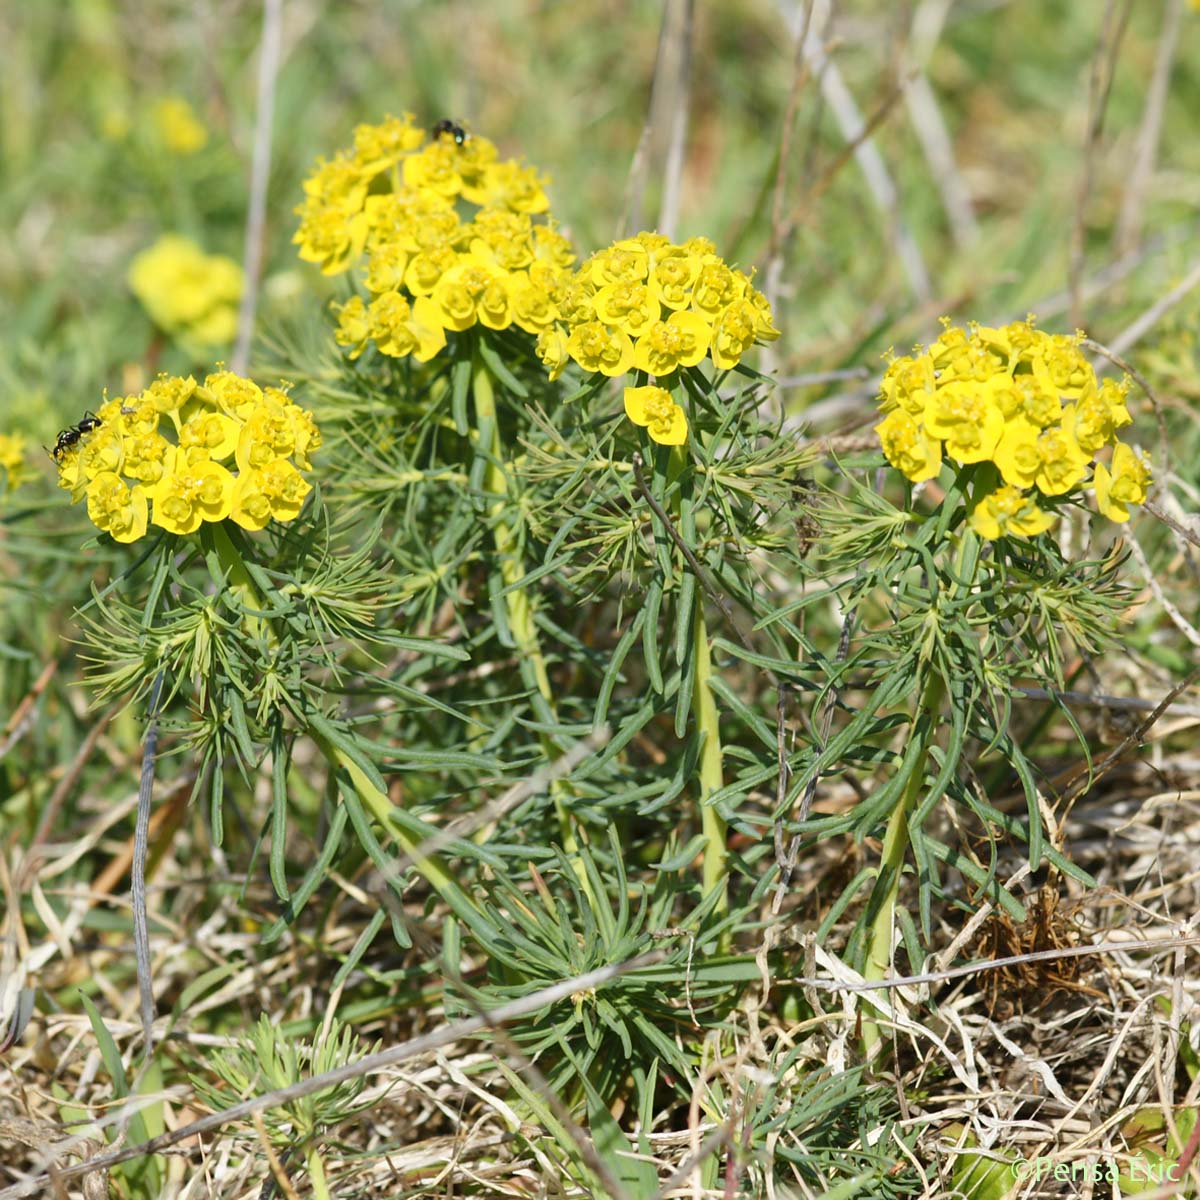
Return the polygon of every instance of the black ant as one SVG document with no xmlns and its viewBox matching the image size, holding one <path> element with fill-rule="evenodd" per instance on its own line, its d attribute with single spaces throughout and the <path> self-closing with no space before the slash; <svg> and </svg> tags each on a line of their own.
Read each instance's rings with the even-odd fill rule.
<svg viewBox="0 0 1200 1200">
<path fill-rule="evenodd" d="M 103 420 L 86 409 L 83 419 L 76 424 L 59 432 L 54 449 L 44 448 L 56 463 L 60 462 L 64 454 L 79 443 L 82 437 L 103 424 Z"/>
<path fill-rule="evenodd" d="M 455 145 L 461 147 L 471 136 L 459 125 L 451 119 L 443 118 L 434 125 L 431 130 L 431 137 L 436 140 L 444 134 L 452 135 Z"/>
</svg>

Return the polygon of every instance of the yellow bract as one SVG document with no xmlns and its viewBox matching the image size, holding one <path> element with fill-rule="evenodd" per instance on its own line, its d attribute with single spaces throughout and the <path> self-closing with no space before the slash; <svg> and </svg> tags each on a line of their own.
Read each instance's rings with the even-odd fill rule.
<svg viewBox="0 0 1200 1200">
<path fill-rule="evenodd" d="M 682 408 L 674 403 L 669 392 L 660 387 L 651 385 L 640 387 L 627 387 L 624 391 L 624 408 L 629 419 L 639 426 L 646 428 L 652 440 L 660 444 L 670 446 L 681 445 L 686 441 L 688 428 L 686 416 Z"/>
<path fill-rule="evenodd" d="M 969 524 L 982 538 L 993 539 L 1008 535 L 1031 537 L 1043 532 L 1053 524 L 1054 516 L 1039 507 L 1030 495 L 1010 486 L 1004 486 L 981 498 L 970 511 Z"/>
<path fill-rule="evenodd" d="M 96 415 L 100 424 L 81 435 L 79 441 L 58 457 L 59 482 L 76 501 L 86 495 L 89 518 L 119 542 L 137 541 L 151 523 L 179 536 L 193 533 L 204 523 L 232 519 L 247 529 L 260 529 L 271 519 L 286 521 L 296 518 L 311 487 L 299 471 L 310 467 L 309 454 L 321 446 L 321 435 L 310 414 L 291 401 L 285 386 L 261 389 L 251 380 L 224 370 L 209 375 L 201 386 L 192 378 L 160 377 L 139 395 L 104 400 Z M 174 433 L 173 442 L 161 430 Z"/>
<path fill-rule="evenodd" d="M 1096 464 L 1094 482 L 1097 506 L 1101 512 L 1115 522 L 1123 523 L 1129 519 L 1128 505 L 1144 503 L 1151 479 L 1150 465 L 1143 456 L 1136 455 L 1128 445 L 1118 443 L 1113 451 L 1111 468 L 1102 463 Z"/>
<path fill-rule="evenodd" d="M 146 531 L 148 509 L 145 489 L 139 485 L 131 488 L 114 473 L 103 471 L 97 473 L 87 487 L 87 505 L 89 517 L 98 528 L 109 533 L 117 542 L 128 543 L 138 540 Z"/>
<path fill-rule="evenodd" d="M 1055 516 L 1038 504 L 1040 499 L 1068 495 L 1087 485 L 1090 469 L 1099 511 L 1116 521 L 1128 520 L 1128 505 L 1143 502 L 1150 482 L 1150 465 L 1117 439 L 1117 431 L 1132 422 L 1125 401 L 1129 383 L 1100 382 L 1078 346 L 1082 336 L 1051 335 L 1035 329 L 1032 318 L 997 329 L 973 325 L 967 331 L 944 321 L 944 333 L 928 348 L 918 347 L 911 356 L 891 357 L 881 385 L 880 407 L 885 417 L 875 428 L 888 461 L 915 483 L 936 477 L 944 460 L 961 465 L 993 463 L 1004 485 L 974 501 L 969 524 L 983 537 L 1034 536 L 1051 526 Z M 1094 459 L 1097 453 L 1114 446 L 1111 469 Z"/>
</svg>

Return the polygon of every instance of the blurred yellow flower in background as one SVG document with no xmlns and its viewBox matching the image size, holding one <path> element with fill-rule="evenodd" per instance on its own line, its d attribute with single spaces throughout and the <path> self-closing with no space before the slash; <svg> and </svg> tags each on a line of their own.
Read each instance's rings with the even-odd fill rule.
<svg viewBox="0 0 1200 1200">
<path fill-rule="evenodd" d="M 122 107 L 112 106 L 105 110 L 100 121 L 100 132 L 105 139 L 114 142 L 124 141 L 129 135 L 132 129 L 132 121 L 127 110 Z"/>
<path fill-rule="evenodd" d="M 237 262 L 227 256 L 206 254 L 201 247 L 186 237 L 169 234 L 163 236 L 152 246 L 135 257 L 128 273 L 129 285 L 152 319 L 163 331 L 177 338 L 185 348 L 211 348 L 232 342 L 236 332 L 237 310 L 243 287 L 243 273 Z"/>
<path fill-rule="evenodd" d="M 32 475 L 25 467 L 26 438 L 20 434 L 0 434 L 0 467 L 3 471 L 7 490 L 11 491 Z"/>
<path fill-rule="evenodd" d="M 173 154 L 184 156 L 196 153 L 206 145 L 208 138 L 207 130 L 188 101 L 181 96 L 166 96 L 156 102 L 152 110 L 153 124 L 159 138 L 166 149 Z"/>
</svg>

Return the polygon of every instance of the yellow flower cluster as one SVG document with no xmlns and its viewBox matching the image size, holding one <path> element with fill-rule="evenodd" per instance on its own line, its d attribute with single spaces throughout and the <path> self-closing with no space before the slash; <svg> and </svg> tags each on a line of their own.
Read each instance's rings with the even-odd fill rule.
<svg viewBox="0 0 1200 1200">
<path fill-rule="evenodd" d="M 746 274 L 725 264 L 707 238 L 693 238 L 679 245 L 654 232 L 642 232 L 596 253 L 580 266 L 557 301 L 559 320 L 539 334 L 538 353 L 554 380 L 571 359 L 586 371 L 617 377 L 635 368 L 655 377 L 667 376 L 680 367 L 697 366 L 707 355 L 719 370 L 731 369 L 751 345 L 779 337 L 767 300 Z"/>
<path fill-rule="evenodd" d="M 354 359 L 371 343 L 384 355 L 428 361 L 446 346 L 446 331 L 463 331 L 477 324 L 496 330 L 516 326 L 535 336 L 556 321 L 556 299 L 575 259 L 569 241 L 550 224 L 533 222 L 550 208 L 543 179 L 534 168 L 514 160 L 500 160 L 495 144 L 476 135 L 458 141 L 451 130 L 429 137 L 408 114 L 355 129 L 354 147 L 319 165 L 304 185 L 306 200 L 297 210 L 302 222 L 294 238 L 301 258 L 332 274 L 357 266 L 370 297 L 354 296 L 340 308 L 336 339 Z"/>
<path fill-rule="evenodd" d="M 243 286 L 243 273 L 237 262 L 223 255 L 208 255 L 195 243 L 183 236 L 168 233 L 132 261 L 128 277 L 130 287 L 157 326 L 177 338 L 187 348 L 203 349 L 225 345 L 232 341 L 236 333 L 238 308 Z"/>
<path fill-rule="evenodd" d="M 0 434 L 0 469 L 3 469 L 6 482 L 6 490 L 10 491 L 19 486 L 28 477 L 25 468 L 26 438 L 20 434 Z"/>
<path fill-rule="evenodd" d="M 71 490 L 73 503 L 86 496 L 89 518 L 118 542 L 134 542 L 145 534 L 149 522 L 176 534 L 193 534 L 203 523 L 230 519 L 247 530 L 260 530 L 271 520 L 288 521 L 296 518 L 311 487 L 299 472 L 310 469 L 309 455 L 322 444 L 313 416 L 292 402 L 284 386 L 260 389 L 253 381 L 221 369 L 198 386 L 194 378 L 161 376 L 139 395 L 106 400 L 82 437 L 57 457 L 60 486 Z"/>
<path fill-rule="evenodd" d="M 1100 382 L 1078 346 L 1082 336 L 1050 335 L 1034 328 L 1032 318 L 997 329 L 972 325 L 967 332 L 944 321 L 945 331 L 932 345 L 909 356 L 892 358 L 883 380 L 881 410 L 887 415 L 876 427 L 887 460 L 914 482 L 931 479 L 939 473 L 944 458 L 961 465 L 989 462 L 997 469 L 1002 485 L 973 499 L 969 520 L 978 535 L 990 539 L 1006 535 L 1033 536 L 1049 528 L 1055 517 L 1038 503 L 1040 499 L 1064 495 L 1081 486 L 1092 487 L 1099 511 L 1118 523 L 1129 519 L 1128 506 L 1144 501 L 1151 479 L 1149 461 L 1118 440 L 1117 431 L 1132 422 L 1125 402 L 1129 383 Z M 1108 447 L 1114 448 L 1108 466 L 1095 457 Z"/>
</svg>

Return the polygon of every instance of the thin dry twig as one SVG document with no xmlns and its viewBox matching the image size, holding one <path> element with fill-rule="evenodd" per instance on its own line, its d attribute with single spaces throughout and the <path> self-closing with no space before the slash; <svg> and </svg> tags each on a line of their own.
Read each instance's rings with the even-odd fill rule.
<svg viewBox="0 0 1200 1200">
<path fill-rule="evenodd" d="M 1106 694 L 1065 690 L 1052 692 L 1046 689 L 1029 686 L 1019 686 L 1012 689 L 1013 694 L 1044 701 L 1065 701 L 1086 706 L 1129 711 L 1153 711 L 1161 701 L 1130 697 L 1111 696 Z M 1183 717 L 1200 716 L 1200 706 L 1181 704 L 1171 704 L 1167 710 L 1171 715 Z"/>
<path fill-rule="evenodd" d="M 1172 516 L 1149 499 L 1143 502 L 1142 507 L 1149 513 L 1165 524 L 1174 532 L 1192 545 L 1200 548 L 1200 536 L 1183 525 Z"/>
<path fill-rule="evenodd" d="M 1157 722 L 1179 695 L 1191 688 L 1200 676 L 1200 667 L 1190 673 L 1183 681 L 1170 690 L 1143 722 L 1108 754 L 1097 762 L 1083 765 L 1064 783 L 1061 796 L 1061 812 L 1066 813 L 1075 800 L 1088 790 L 1114 766 L 1127 751 L 1140 744 L 1144 736 Z"/>
<path fill-rule="evenodd" d="M 1159 320 L 1200 284 L 1200 261 L 1196 261 L 1180 282 L 1164 295 L 1113 339 L 1111 349 L 1114 354 L 1124 353 L 1144 337 L 1147 332 L 1157 324 Z"/>
<path fill-rule="evenodd" d="M 13 711 L 3 729 L 4 739 L 0 744 L 0 761 L 5 757 L 28 729 L 32 727 L 35 714 L 34 706 L 61 664 L 61 659 L 52 659 L 46 664 L 38 678 Z"/>
<path fill-rule="evenodd" d="M 1178 608 L 1166 595 L 1153 570 L 1140 544 L 1130 530 L 1124 534 L 1124 539 L 1140 569 L 1143 578 L 1157 601 L 1170 620 L 1185 638 L 1195 646 L 1200 647 L 1200 633 L 1186 618 Z"/>
</svg>

